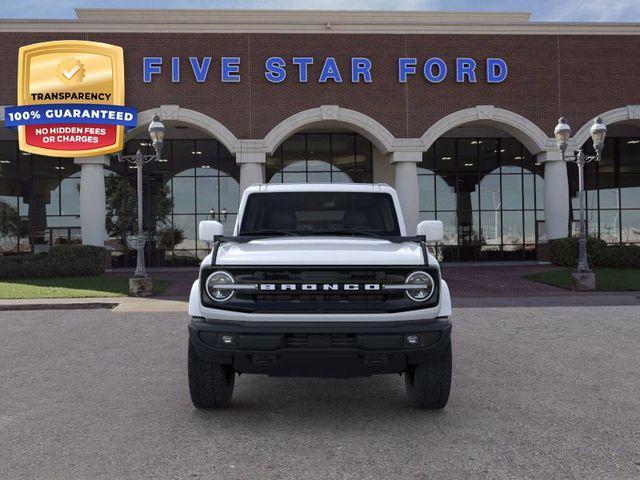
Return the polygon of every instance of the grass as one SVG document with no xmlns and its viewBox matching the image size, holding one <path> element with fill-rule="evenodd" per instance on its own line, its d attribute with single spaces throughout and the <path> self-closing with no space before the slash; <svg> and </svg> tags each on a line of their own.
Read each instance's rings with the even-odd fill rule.
<svg viewBox="0 0 640 480">
<path fill-rule="evenodd" d="M 594 270 L 596 274 L 596 289 L 600 291 L 640 291 L 640 269 L 616 269 L 598 268 Z M 542 283 L 548 284 L 568 289 L 571 289 L 571 274 L 574 269 L 564 268 L 535 274 L 527 275 L 526 278 Z"/>
<path fill-rule="evenodd" d="M 54 278 L 0 280 L 0 299 L 32 299 L 55 298 L 96 298 L 126 296 L 128 292 L 128 278 L 102 275 L 101 276 Z M 161 293 L 171 283 L 163 280 L 154 280 L 154 290 L 156 294 Z"/>
</svg>

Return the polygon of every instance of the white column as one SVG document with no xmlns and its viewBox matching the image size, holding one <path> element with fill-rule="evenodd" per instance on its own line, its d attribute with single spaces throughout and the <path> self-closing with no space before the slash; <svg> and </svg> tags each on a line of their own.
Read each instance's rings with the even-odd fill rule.
<svg viewBox="0 0 640 480">
<path fill-rule="evenodd" d="M 104 246 L 105 236 L 106 203 L 105 192 L 105 185 L 103 167 L 109 165 L 109 158 L 106 156 L 95 156 L 97 157 L 76 158 L 75 163 L 81 166 L 80 197 L 80 211 L 82 242 L 85 245 Z"/>
<path fill-rule="evenodd" d="M 392 152 L 391 153 L 391 162 L 395 168 L 395 188 L 398 194 L 406 228 L 407 235 L 415 235 L 419 217 L 418 194 L 419 196 L 417 169 L 417 164 L 422 161 L 422 151 Z"/>
<path fill-rule="evenodd" d="M 249 186 L 258 183 L 264 183 L 264 166 L 266 162 L 266 156 L 265 152 L 236 152 L 236 161 L 240 166 L 240 194 Z"/>
<path fill-rule="evenodd" d="M 549 239 L 564 238 L 568 236 L 569 211 L 569 189 L 566 162 L 562 161 L 560 152 L 550 151 L 552 152 L 543 152 L 537 155 L 538 162 L 544 164 L 544 192 L 545 214 L 545 222 L 547 233 Z"/>
</svg>

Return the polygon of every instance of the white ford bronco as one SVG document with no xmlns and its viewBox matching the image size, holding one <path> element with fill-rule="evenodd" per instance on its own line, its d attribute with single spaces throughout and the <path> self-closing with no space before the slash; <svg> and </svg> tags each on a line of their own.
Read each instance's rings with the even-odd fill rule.
<svg viewBox="0 0 640 480">
<path fill-rule="evenodd" d="M 452 364 L 451 341 L 451 301 L 447 284 L 442 278 L 439 264 L 427 249 L 427 242 L 441 240 L 443 233 L 442 222 L 425 220 L 417 225 L 417 236 L 407 237 L 397 194 L 393 188 L 380 184 L 271 184 L 251 186 L 245 190 L 241 200 L 233 236 L 225 236 L 222 223 L 206 220 L 199 224 L 199 239 L 211 243 L 212 251 L 202 262 L 198 279 L 194 283 L 190 292 L 188 370 L 191 399 L 196 408 L 221 408 L 230 406 L 236 374 L 264 374 L 275 376 L 351 377 L 395 373 L 404 374 L 408 398 L 417 408 L 438 409 L 445 407 L 449 397 Z"/>
</svg>

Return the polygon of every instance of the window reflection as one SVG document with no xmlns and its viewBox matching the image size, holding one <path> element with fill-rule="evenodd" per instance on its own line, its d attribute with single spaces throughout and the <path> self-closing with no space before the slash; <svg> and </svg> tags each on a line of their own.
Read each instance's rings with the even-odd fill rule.
<svg viewBox="0 0 640 480">
<path fill-rule="evenodd" d="M 342 183 L 359 182 L 370 183 L 372 179 L 372 150 L 371 143 L 360 135 L 352 133 L 300 133 L 289 137 L 272 155 L 267 157 L 265 172 L 266 181 L 270 183 L 305 183 L 309 182 L 332 183 Z"/>
<path fill-rule="evenodd" d="M 534 165 L 534 158 L 518 140 L 509 138 L 441 138 L 424 154 L 422 162 L 418 165 L 419 185 L 419 205 L 421 218 L 438 218 L 444 222 L 445 237 L 440 249 L 445 260 L 497 260 L 509 258 L 534 258 L 537 241 L 536 219 L 543 208 L 543 182 L 542 171 Z"/>
<path fill-rule="evenodd" d="M 587 208 L 588 233 L 604 240 L 609 243 L 640 243 L 638 236 L 637 212 L 640 208 L 640 139 L 627 137 L 607 137 L 601 161 L 588 164 L 585 173 L 585 189 Z M 569 163 L 568 168 L 569 185 L 571 198 L 571 220 L 573 225 L 573 232 L 577 234 L 577 225 L 579 218 L 579 204 L 577 167 Z M 590 139 L 584 147 L 585 151 L 593 151 Z"/>
</svg>

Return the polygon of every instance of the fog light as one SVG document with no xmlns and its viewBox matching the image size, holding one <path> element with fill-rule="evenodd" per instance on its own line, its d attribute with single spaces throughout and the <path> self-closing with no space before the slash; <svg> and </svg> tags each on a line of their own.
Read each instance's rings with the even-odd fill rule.
<svg viewBox="0 0 640 480">
<path fill-rule="evenodd" d="M 420 342 L 419 336 L 414 334 L 410 334 L 412 335 L 407 335 L 405 338 L 407 344 L 413 346 L 418 345 Z"/>
<path fill-rule="evenodd" d="M 222 345 L 232 345 L 234 342 L 234 338 L 233 336 L 228 334 L 225 334 L 220 337 Z"/>
</svg>

